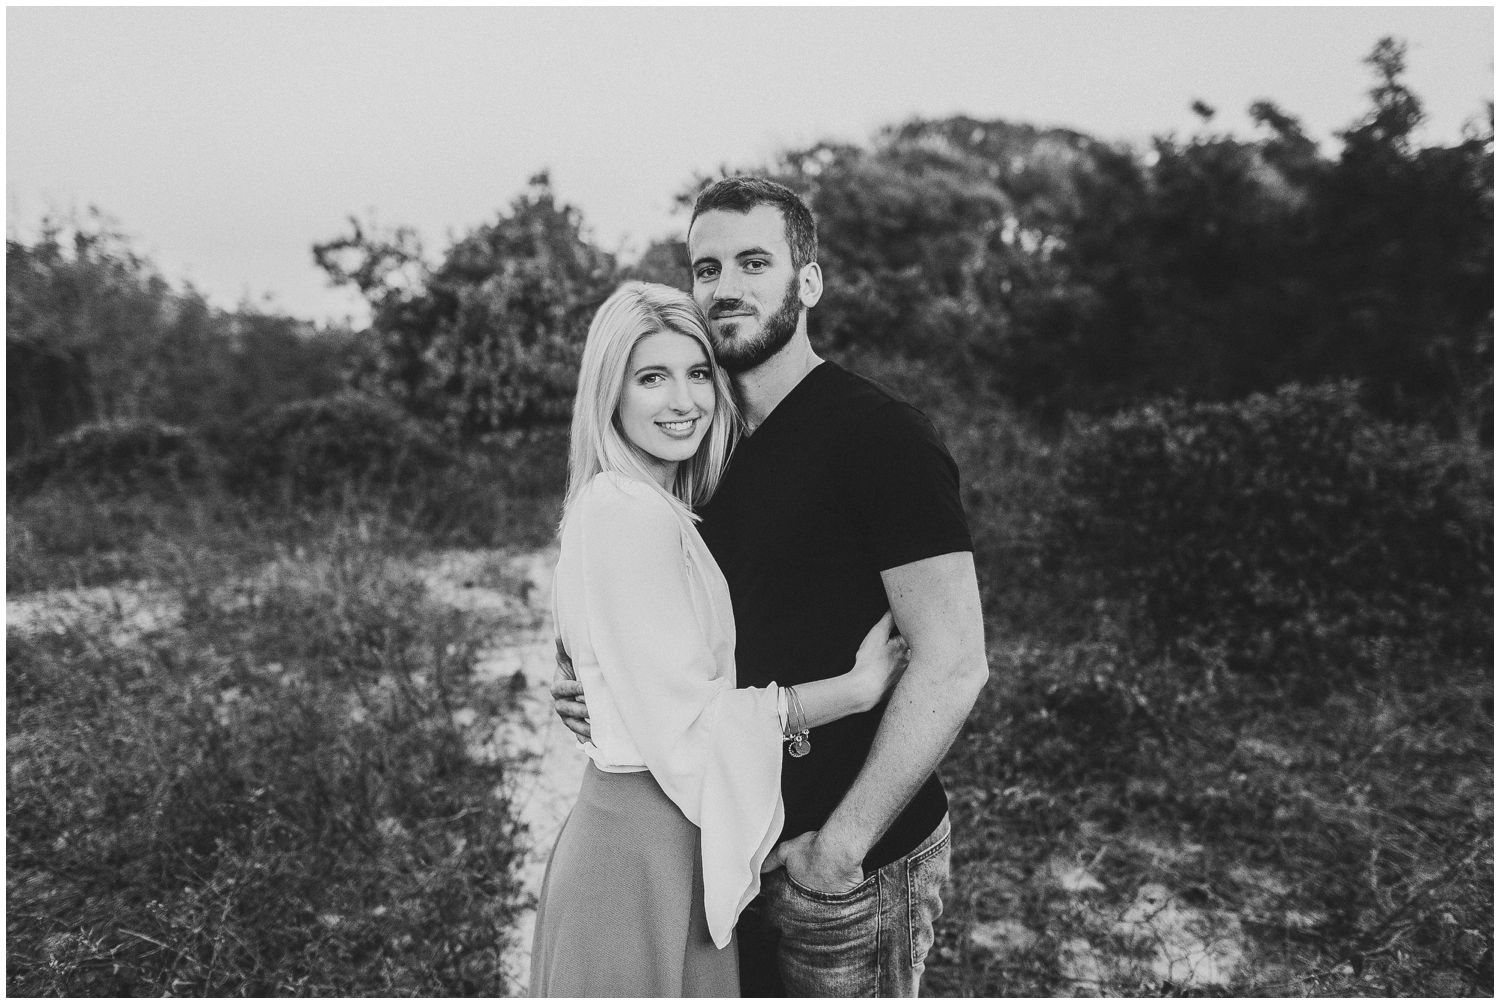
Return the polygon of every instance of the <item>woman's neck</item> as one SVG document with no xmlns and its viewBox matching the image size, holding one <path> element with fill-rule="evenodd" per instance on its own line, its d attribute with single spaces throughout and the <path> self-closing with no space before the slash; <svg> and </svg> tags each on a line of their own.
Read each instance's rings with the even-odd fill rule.
<svg viewBox="0 0 1500 1004">
<path fill-rule="evenodd" d="M 665 461 L 652 457 L 644 457 L 642 463 L 646 474 L 650 477 L 651 481 L 670 495 L 673 491 L 680 463 L 676 461 Z"/>
</svg>

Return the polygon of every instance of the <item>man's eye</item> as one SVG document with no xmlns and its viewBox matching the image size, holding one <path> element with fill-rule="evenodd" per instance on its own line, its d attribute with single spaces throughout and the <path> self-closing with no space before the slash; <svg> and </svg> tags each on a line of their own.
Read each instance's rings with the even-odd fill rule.
<svg viewBox="0 0 1500 1004">
<path fill-rule="evenodd" d="M 768 267 L 768 263 L 762 260 L 756 259 L 751 259 L 744 264 L 747 271 L 757 272 L 763 270 Z"/>
<path fill-rule="evenodd" d="M 703 266 L 696 271 L 696 278 L 701 281 L 709 280 L 717 275 L 717 268 L 712 266 Z"/>
</svg>

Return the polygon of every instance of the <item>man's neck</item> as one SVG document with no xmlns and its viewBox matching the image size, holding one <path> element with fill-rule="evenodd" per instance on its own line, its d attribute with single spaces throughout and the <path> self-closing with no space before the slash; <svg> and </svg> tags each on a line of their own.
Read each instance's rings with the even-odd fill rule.
<svg viewBox="0 0 1500 1004">
<path fill-rule="evenodd" d="M 813 351 L 805 332 L 799 332 L 776 354 L 755 368 L 733 376 L 734 384 L 738 392 L 743 416 L 751 433 L 758 428 L 787 395 L 817 366 L 824 361 Z"/>
</svg>

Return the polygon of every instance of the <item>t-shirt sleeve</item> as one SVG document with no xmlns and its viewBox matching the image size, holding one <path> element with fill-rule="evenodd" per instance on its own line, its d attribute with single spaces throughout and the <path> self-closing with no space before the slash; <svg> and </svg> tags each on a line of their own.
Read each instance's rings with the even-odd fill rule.
<svg viewBox="0 0 1500 1004">
<path fill-rule="evenodd" d="M 783 813 L 780 791 L 782 752 L 776 687 L 736 689 L 733 675 L 714 677 L 714 656 L 695 611 L 679 516 L 649 488 L 600 483 L 581 501 L 582 567 L 589 633 L 597 662 L 630 740 L 665 793 L 701 831 L 706 907 L 711 935 L 720 948 L 727 944 L 738 914 L 759 889 L 759 869 L 781 829 Z"/>
<path fill-rule="evenodd" d="M 848 438 L 847 468 L 841 481 L 845 493 L 844 502 L 856 527 L 864 537 L 864 546 L 881 570 L 948 553 L 974 550 L 961 499 L 958 468 L 931 422 L 916 408 L 899 401 L 889 401 L 861 416 Z"/>
</svg>

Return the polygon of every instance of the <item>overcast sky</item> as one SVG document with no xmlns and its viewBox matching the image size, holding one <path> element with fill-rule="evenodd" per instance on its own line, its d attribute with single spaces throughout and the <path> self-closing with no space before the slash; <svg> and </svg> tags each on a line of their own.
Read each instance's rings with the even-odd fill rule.
<svg viewBox="0 0 1500 1004">
<path fill-rule="evenodd" d="M 1325 142 L 1367 110 L 1371 73 L 1360 61 L 1387 33 L 1408 41 L 1409 82 L 1429 111 L 1425 142 L 1452 142 L 1493 96 L 1493 9 L 1457 8 L 851 8 L 7 8 L 7 233 L 27 239 L 42 216 L 99 206 L 175 281 L 187 279 L 225 308 L 246 297 L 307 318 L 362 316 L 354 296 L 328 289 L 309 246 L 344 231 L 349 214 L 418 229 L 432 254 L 507 206 L 534 172 L 547 167 L 560 198 L 580 208 L 596 242 L 627 254 L 682 228 L 670 200 L 696 172 L 763 163 L 783 147 L 825 139 L 857 141 L 908 117 L 958 114 L 1077 129 L 1102 138 L 1142 142 L 1155 134 L 1192 132 L 1196 98 L 1219 110 L 1214 126 L 1249 136 L 1247 105 L 1269 97 Z"/>
</svg>

